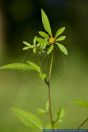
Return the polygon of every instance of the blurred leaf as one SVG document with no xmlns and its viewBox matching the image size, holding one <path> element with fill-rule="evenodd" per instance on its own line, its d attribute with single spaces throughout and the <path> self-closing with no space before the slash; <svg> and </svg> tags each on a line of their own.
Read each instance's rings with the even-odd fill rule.
<svg viewBox="0 0 88 132">
<path fill-rule="evenodd" d="M 28 47 L 32 48 L 32 45 L 29 43 L 25 41 L 23 41 L 23 45 L 24 44 Z"/>
<path fill-rule="evenodd" d="M 52 129 L 51 123 L 47 123 L 49 124 L 46 126 L 46 129 Z"/>
<path fill-rule="evenodd" d="M 37 110 L 39 114 L 44 115 L 46 114 L 46 111 L 42 109 L 39 109 Z"/>
<path fill-rule="evenodd" d="M 42 73 L 39 74 L 39 75 L 42 80 L 46 80 L 45 79 L 47 75 Z"/>
<path fill-rule="evenodd" d="M 47 52 L 48 56 L 53 50 L 54 46 L 53 44 L 48 48 Z"/>
<path fill-rule="evenodd" d="M 32 47 L 24 47 L 23 50 L 27 50 L 31 48 Z"/>
<path fill-rule="evenodd" d="M 26 64 L 22 63 L 10 63 L 12 64 L 8 64 L 4 66 L 0 67 L 0 69 L 13 69 L 16 70 L 14 69 L 19 70 L 31 70 L 31 67 Z"/>
<path fill-rule="evenodd" d="M 41 9 L 42 21 L 43 25 L 45 29 L 49 34 L 51 36 L 52 36 L 51 29 L 48 17 L 47 16 L 43 10 L 44 9 Z"/>
<path fill-rule="evenodd" d="M 68 55 L 68 51 L 67 51 L 66 47 L 61 44 L 57 43 L 58 48 L 66 55 Z"/>
<path fill-rule="evenodd" d="M 73 103 L 77 104 L 84 107 L 88 107 L 88 101 L 82 101 L 78 100 L 80 101 L 74 101 Z"/>
<path fill-rule="evenodd" d="M 30 127 L 36 127 L 40 129 L 41 130 L 43 130 L 42 124 L 40 119 L 35 115 L 29 112 L 24 111 L 19 109 L 12 108 L 11 110 L 15 113 L 18 118 L 25 126 Z"/>
<path fill-rule="evenodd" d="M 47 43 L 46 39 L 41 38 L 37 38 L 37 40 L 40 44 L 44 44 L 43 45 Z"/>
<path fill-rule="evenodd" d="M 64 32 L 65 28 L 66 27 L 61 27 L 61 28 L 57 30 L 55 37 L 56 38 Z"/>
<path fill-rule="evenodd" d="M 58 38 L 57 37 L 56 41 L 62 41 L 66 39 L 66 36 L 62 36 Z"/>
<path fill-rule="evenodd" d="M 36 54 L 36 47 L 33 48 L 33 53 Z"/>
<path fill-rule="evenodd" d="M 45 107 L 45 109 L 48 113 L 49 107 L 49 101 L 47 101 Z"/>
<path fill-rule="evenodd" d="M 40 67 L 36 64 L 30 61 L 27 61 L 28 65 L 32 68 L 31 69 L 40 73 L 41 73 L 41 71 Z"/>
<path fill-rule="evenodd" d="M 46 38 L 48 38 L 48 34 L 42 31 L 39 31 L 40 36 Z"/>
<path fill-rule="evenodd" d="M 62 108 L 61 107 L 58 111 L 56 119 L 56 122 L 61 122 L 65 114 L 65 110 Z"/>
<path fill-rule="evenodd" d="M 33 42 L 34 46 L 35 44 L 36 46 L 37 36 L 35 36 Z"/>
</svg>

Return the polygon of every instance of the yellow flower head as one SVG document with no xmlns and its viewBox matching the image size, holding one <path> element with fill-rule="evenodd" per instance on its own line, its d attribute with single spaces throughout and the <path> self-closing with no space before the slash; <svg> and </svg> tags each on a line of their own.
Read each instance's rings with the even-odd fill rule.
<svg viewBox="0 0 88 132">
<path fill-rule="evenodd" d="M 54 44 L 55 42 L 55 38 L 51 37 L 50 39 L 49 37 L 49 41 L 48 39 L 49 44 Z"/>
</svg>

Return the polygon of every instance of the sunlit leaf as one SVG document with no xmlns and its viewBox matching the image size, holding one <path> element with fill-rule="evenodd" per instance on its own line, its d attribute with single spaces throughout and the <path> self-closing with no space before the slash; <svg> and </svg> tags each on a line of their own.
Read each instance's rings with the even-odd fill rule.
<svg viewBox="0 0 88 132">
<path fill-rule="evenodd" d="M 64 32 L 65 28 L 66 27 L 61 27 L 61 28 L 57 30 L 55 37 L 56 38 Z"/>
<path fill-rule="evenodd" d="M 34 46 L 35 44 L 36 46 L 37 36 L 35 36 L 33 42 Z"/>
<path fill-rule="evenodd" d="M 83 101 L 77 100 L 79 101 L 74 101 L 74 103 L 84 107 L 88 107 L 88 101 Z"/>
<path fill-rule="evenodd" d="M 26 64 L 22 63 L 10 63 L 12 64 L 8 64 L 4 66 L 0 67 L 0 69 L 11 69 L 16 70 L 14 69 L 19 70 L 31 70 L 31 67 Z"/>
<path fill-rule="evenodd" d="M 27 47 L 31 47 L 33 46 L 29 43 L 25 41 L 23 41 L 23 45 L 24 43 Z"/>
<path fill-rule="evenodd" d="M 53 50 L 54 46 L 53 44 L 48 48 L 47 52 L 48 56 Z"/>
<path fill-rule="evenodd" d="M 39 109 L 37 110 L 38 114 L 43 115 L 47 114 L 46 113 L 46 111 L 42 109 Z"/>
<path fill-rule="evenodd" d="M 39 130 L 43 130 L 42 124 L 40 119 L 35 115 L 30 112 L 28 112 L 18 109 L 12 108 L 11 110 L 15 113 L 18 118 L 25 126 L 30 127 L 35 127 L 41 129 Z"/>
<path fill-rule="evenodd" d="M 67 51 L 66 47 L 61 44 L 57 43 L 58 48 L 66 55 L 68 55 L 68 51 Z"/>
<path fill-rule="evenodd" d="M 42 80 L 46 80 L 45 79 L 47 75 L 42 73 L 39 74 L 39 75 Z"/>
<path fill-rule="evenodd" d="M 52 35 L 51 30 L 51 29 L 48 17 L 47 16 L 43 10 L 41 8 L 42 21 L 43 25 L 45 29 L 49 34 L 51 36 Z"/>
<path fill-rule="evenodd" d="M 27 50 L 31 48 L 32 47 L 24 47 L 23 50 Z"/>
<path fill-rule="evenodd" d="M 60 108 L 57 113 L 56 122 L 61 122 L 65 114 L 65 110 L 62 108 Z"/>
<path fill-rule="evenodd" d="M 66 36 L 62 36 L 58 38 L 57 37 L 56 41 L 62 41 L 66 39 Z"/>
<path fill-rule="evenodd" d="M 40 67 L 36 64 L 30 61 L 27 61 L 28 65 L 32 68 L 31 69 L 40 73 L 41 73 L 41 71 Z"/>
<path fill-rule="evenodd" d="M 42 31 L 39 31 L 40 36 L 46 38 L 48 38 L 48 34 Z"/>
<path fill-rule="evenodd" d="M 35 46 L 33 49 L 33 53 L 36 54 L 36 50 L 37 50 Z"/>
</svg>

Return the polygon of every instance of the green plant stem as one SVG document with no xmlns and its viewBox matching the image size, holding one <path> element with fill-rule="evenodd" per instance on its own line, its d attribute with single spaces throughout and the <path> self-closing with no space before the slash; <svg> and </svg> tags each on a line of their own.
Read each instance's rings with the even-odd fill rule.
<svg viewBox="0 0 88 132">
<path fill-rule="evenodd" d="M 53 53 L 52 53 L 50 65 L 49 72 L 48 80 L 46 79 L 45 78 L 45 82 L 48 88 L 48 93 L 49 107 L 49 113 L 51 125 L 51 126 L 53 130 L 53 124 L 52 111 L 51 98 L 51 93 L 50 80 L 52 70 L 53 62 Z"/>
<path fill-rule="evenodd" d="M 88 120 L 88 118 L 86 118 L 79 126 L 77 129 L 80 129 Z"/>
</svg>

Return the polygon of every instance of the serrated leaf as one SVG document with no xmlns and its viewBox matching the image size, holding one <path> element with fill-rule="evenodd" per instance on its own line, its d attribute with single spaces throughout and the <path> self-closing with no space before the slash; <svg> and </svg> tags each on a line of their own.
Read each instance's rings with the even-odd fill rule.
<svg viewBox="0 0 88 132">
<path fill-rule="evenodd" d="M 42 80 L 46 80 L 45 79 L 47 75 L 42 73 L 40 73 L 39 76 Z"/>
<path fill-rule="evenodd" d="M 46 38 L 48 38 L 48 34 L 42 31 L 39 31 L 40 36 Z"/>
<path fill-rule="evenodd" d="M 49 107 L 49 101 L 47 101 L 45 107 L 45 109 L 48 113 Z"/>
<path fill-rule="evenodd" d="M 45 29 L 49 34 L 51 37 L 52 35 L 50 24 L 49 20 L 47 16 L 43 10 L 41 8 L 42 21 L 43 25 Z"/>
<path fill-rule="evenodd" d="M 31 67 L 26 64 L 22 63 L 10 63 L 12 64 L 8 64 L 4 66 L 0 67 L 0 69 L 7 69 L 20 70 L 31 70 Z"/>
<path fill-rule="evenodd" d="M 66 55 L 68 55 L 68 51 L 67 51 L 66 47 L 61 44 L 57 43 L 58 48 Z"/>
<path fill-rule="evenodd" d="M 33 46 L 29 43 L 25 41 L 23 41 L 23 45 L 24 43 L 27 47 L 31 47 Z"/>
<path fill-rule="evenodd" d="M 56 121 L 57 122 L 61 122 L 65 114 L 65 110 L 62 108 L 60 108 L 57 114 Z"/>
<path fill-rule="evenodd" d="M 62 41 L 66 39 L 66 36 L 62 36 L 58 38 L 57 37 L 56 41 Z"/>
<path fill-rule="evenodd" d="M 61 28 L 57 30 L 55 37 L 56 38 L 64 32 L 65 28 L 66 27 L 61 27 Z"/>
<path fill-rule="evenodd" d="M 27 63 L 31 68 L 31 69 L 40 73 L 41 73 L 41 71 L 40 67 L 36 64 L 30 61 L 27 61 Z"/>
<path fill-rule="evenodd" d="M 88 101 L 82 101 L 78 100 L 80 101 L 74 101 L 74 103 L 84 107 L 88 107 Z"/>
<path fill-rule="evenodd" d="M 42 115 L 46 114 L 46 111 L 42 109 L 38 109 L 37 111 L 39 115 L 40 114 Z"/>
<path fill-rule="evenodd" d="M 43 130 L 42 124 L 40 119 L 35 115 L 30 112 L 28 112 L 18 109 L 12 108 L 11 110 L 15 113 L 18 118 L 25 126 L 30 127 L 35 127 L 41 129 L 39 130 Z"/>
<path fill-rule="evenodd" d="M 48 48 L 47 52 L 48 56 L 53 50 L 54 46 L 53 44 Z"/>
</svg>

